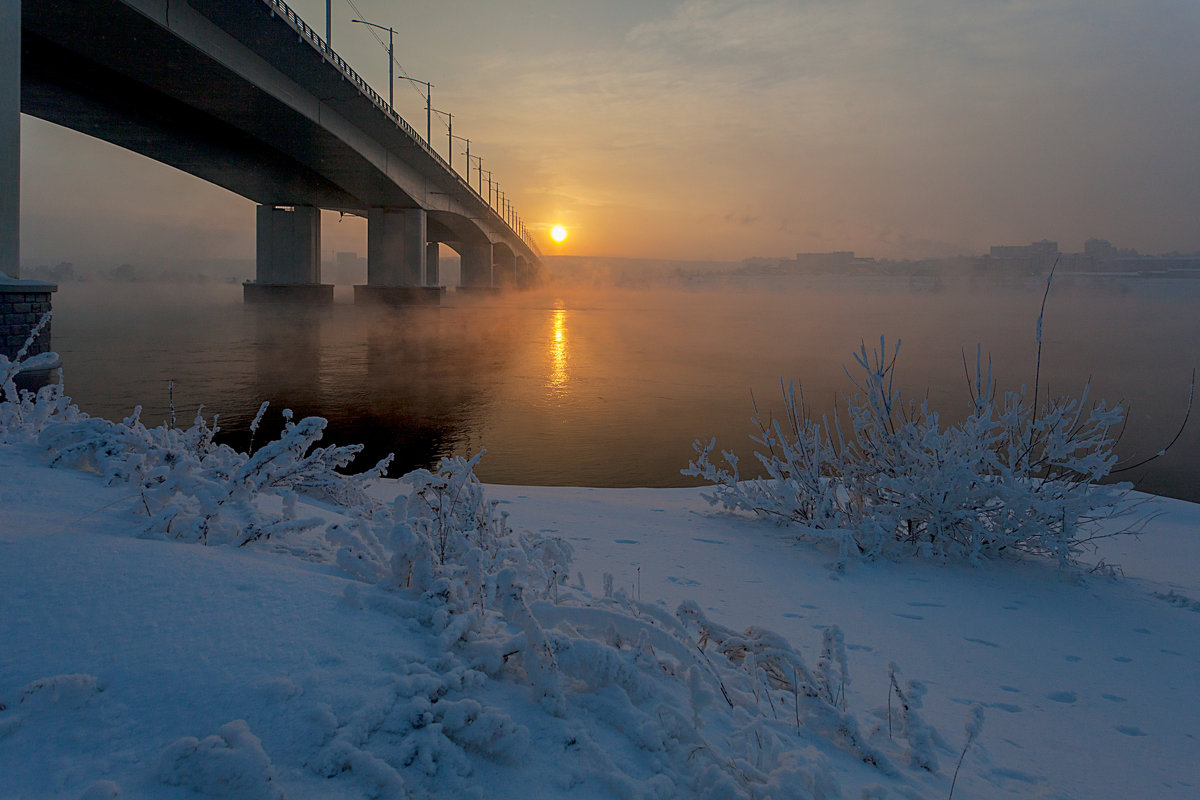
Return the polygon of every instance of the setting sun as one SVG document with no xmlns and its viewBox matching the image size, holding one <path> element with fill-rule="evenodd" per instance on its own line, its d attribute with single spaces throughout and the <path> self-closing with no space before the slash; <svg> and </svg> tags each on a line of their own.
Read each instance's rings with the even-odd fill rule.
<svg viewBox="0 0 1200 800">
<path fill-rule="evenodd" d="M 552 229 L 550 233 L 551 238 L 556 242 L 560 242 L 564 241 L 568 234 L 566 228 L 560 225 L 556 225 Z"/>
</svg>

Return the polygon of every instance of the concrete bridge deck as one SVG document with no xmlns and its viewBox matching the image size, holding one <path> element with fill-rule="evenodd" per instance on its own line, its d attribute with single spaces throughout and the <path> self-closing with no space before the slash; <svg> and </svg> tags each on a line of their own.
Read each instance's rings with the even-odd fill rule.
<svg viewBox="0 0 1200 800">
<path fill-rule="evenodd" d="M 333 290 L 320 282 L 320 208 L 363 215 L 368 221 L 368 280 L 356 297 L 404 302 L 436 301 L 440 294 L 436 254 L 440 242 L 460 254 L 464 288 L 532 283 L 539 267 L 539 251 L 515 215 L 498 213 L 337 54 L 280 0 L 1 0 L 6 15 L 20 14 L 20 111 L 95 136 L 210 181 L 258 203 L 257 281 L 247 285 L 247 300 L 293 296 L 325 301 Z"/>
</svg>

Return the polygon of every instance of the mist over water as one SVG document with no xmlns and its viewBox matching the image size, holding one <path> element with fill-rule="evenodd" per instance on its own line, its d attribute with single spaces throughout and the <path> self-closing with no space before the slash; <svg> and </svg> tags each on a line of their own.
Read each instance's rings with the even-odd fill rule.
<svg viewBox="0 0 1200 800">
<path fill-rule="evenodd" d="M 242 305 L 240 284 L 64 283 L 55 299 L 54 346 L 63 358 L 68 393 L 89 413 L 120 419 L 139 404 L 149 426 L 169 417 L 172 392 L 178 425 L 188 425 L 202 403 L 206 415 L 219 414 L 223 440 L 243 449 L 248 443 L 248 426 L 263 399 L 272 402 L 259 442 L 279 430 L 283 408 L 329 419 L 326 442 L 365 444 L 358 466 L 363 469 L 388 452 L 396 452 L 395 475 L 450 454 L 468 455 L 487 449 L 477 473 L 488 483 L 615 486 L 684 486 L 693 483 L 679 474 L 692 454 L 691 441 L 717 436 L 719 448 L 734 448 L 743 458 L 743 473 L 752 470 L 752 395 L 765 415 L 779 409 L 779 380 L 797 379 L 814 414 L 832 412 L 839 393 L 852 392 L 853 350 L 902 340 L 896 380 L 908 398 L 928 397 L 945 422 L 960 418 L 970 405 L 962 353 L 973 371 L 978 342 L 1002 389 L 1033 383 L 1036 354 L 1035 326 L 1045 279 L 798 278 L 772 283 L 716 277 L 665 288 L 625 289 L 564 285 L 470 301 L 449 291 L 445 307 L 375 310 L 354 307 L 341 286 L 336 306 L 326 309 Z M 1057 277 L 1046 307 L 1041 385 L 1056 394 L 1078 394 L 1090 377 L 1092 398 L 1122 403 L 1131 411 L 1119 451 L 1134 459 L 1155 453 L 1171 439 L 1185 414 L 1191 370 L 1200 359 L 1199 280 Z M 1147 490 L 1200 501 L 1200 432 L 1194 423 L 1166 456 L 1123 476 Z"/>
</svg>

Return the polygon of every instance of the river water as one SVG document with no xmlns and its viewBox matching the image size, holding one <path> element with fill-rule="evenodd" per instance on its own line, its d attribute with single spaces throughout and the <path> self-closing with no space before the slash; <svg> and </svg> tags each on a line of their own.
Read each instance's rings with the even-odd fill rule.
<svg viewBox="0 0 1200 800">
<path fill-rule="evenodd" d="M 962 355 L 973 365 L 978 342 L 1004 389 L 1032 383 L 1036 361 L 1035 325 L 1045 283 L 1036 277 L 1007 280 L 859 277 L 794 279 L 773 284 L 724 278 L 654 289 L 554 287 L 481 299 L 460 298 L 451 290 L 443 307 L 372 311 L 354 307 L 344 286 L 331 309 L 242 305 L 240 284 L 64 283 L 55 299 L 54 344 L 64 363 L 68 393 L 88 412 L 118 419 L 140 404 L 147 425 L 166 420 L 173 402 L 178 422 L 188 424 L 202 403 L 206 415 L 219 414 L 224 438 L 244 448 L 249 424 L 263 399 L 272 402 L 267 423 L 278 430 L 281 408 L 329 419 L 327 441 L 364 444 L 363 467 L 390 451 L 398 455 L 393 474 L 433 463 L 439 456 L 487 451 L 477 472 L 488 483 L 619 486 L 693 486 L 678 471 L 688 463 L 693 439 L 711 437 L 751 459 L 751 395 L 765 412 L 779 409 L 779 379 L 797 379 L 817 414 L 833 409 L 839 393 L 854 390 L 844 370 L 860 343 L 903 340 L 896 375 L 906 396 L 924 397 L 948 419 L 959 417 L 969 405 Z M 1200 280 L 1135 278 L 1068 278 L 1056 277 L 1046 308 L 1041 386 L 1055 394 L 1076 393 L 1091 379 L 1091 397 L 1122 403 L 1131 410 L 1118 452 L 1132 459 L 1155 453 L 1171 439 L 1185 415 L 1191 372 L 1200 359 Z M 1151 491 L 1200 501 L 1200 419 L 1196 419 L 1166 456 L 1122 476 Z"/>
</svg>

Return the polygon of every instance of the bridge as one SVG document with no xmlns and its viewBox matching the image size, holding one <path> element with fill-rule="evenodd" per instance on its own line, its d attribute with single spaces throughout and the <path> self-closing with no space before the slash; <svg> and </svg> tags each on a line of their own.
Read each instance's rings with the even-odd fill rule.
<svg viewBox="0 0 1200 800">
<path fill-rule="evenodd" d="M 367 282 L 355 288 L 355 302 L 439 303 L 439 243 L 461 256 L 460 286 L 467 289 L 530 284 L 540 270 L 540 253 L 517 214 L 459 174 L 307 24 L 279 0 L 0 0 L 0 259 L 0 271 L 17 277 L 19 216 L 19 111 L 100 138 L 202 178 L 256 202 L 256 281 L 245 283 L 245 300 L 332 301 L 333 286 L 321 282 L 320 209 L 363 215 L 367 221 Z"/>
</svg>

